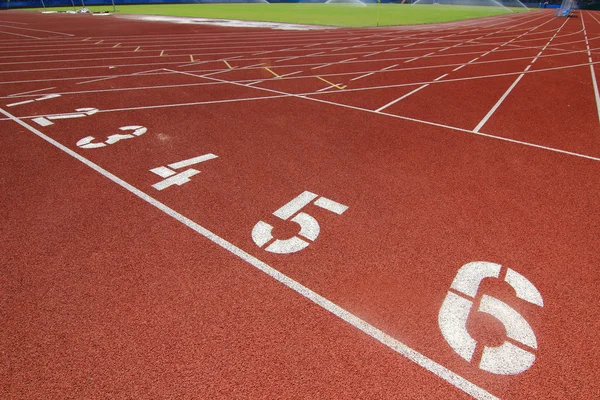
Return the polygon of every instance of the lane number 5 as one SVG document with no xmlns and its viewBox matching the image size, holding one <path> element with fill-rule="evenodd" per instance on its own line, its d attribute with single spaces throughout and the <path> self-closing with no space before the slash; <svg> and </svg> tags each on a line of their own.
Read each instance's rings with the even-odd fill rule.
<svg viewBox="0 0 600 400">
<path fill-rule="evenodd" d="M 312 203 L 317 206 L 339 215 L 345 212 L 349 207 L 308 191 L 305 191 L 274 212 L 273 215 L 285 221 L 290 220 L 298 224 L 301 228 L 299 234 L 285 240 L 275 239 L 272 234 L 273 227 L 266 222 L 260 221 L 255 225 L 252 231 L 252 239 L 260 248 L 271 242 L 265 249 L 266 251 L 279 254 L 288 254 L 298 252 L 309 246 L 318 236 L 320 232 L 320 226 L 316 219 L 304 212 L 298 212 L 302 209 Z"/>
</svg>

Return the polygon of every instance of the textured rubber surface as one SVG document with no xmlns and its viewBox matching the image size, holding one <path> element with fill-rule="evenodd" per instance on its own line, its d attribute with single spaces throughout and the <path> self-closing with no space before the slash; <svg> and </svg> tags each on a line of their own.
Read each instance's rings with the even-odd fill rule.
<svg viewBox="0 0 600 400">
<path fill-rule="evenodd" d="M 600 131 L 595 83 L 600 16 L 587 11 L 567 20 L 536 12 L 452 24 L 376 30 L 338 29 L 302 32 L 137 22 L 111 17 L 6 12 L 0 15 L 0 147 L 1 215 L 0 330 L 0 398 L 455 398 L 484 397 L 548 399 L 598 397 L 598 267 Z M 474 261 L 502 264 L 500 277 L 482 280 L 473 298 L 458 293 L 474 305 L 463 327 L 477 343 L 471 362 L 458 355 L 440 330 L 441 307 L 460 268 Z M 484 296 L 499 299 L 523 318 L 535 336 L 537 349 L 510 340 L 536 357 L 533 365 L 515 376 L 487 372 L 478 366 L 486 351 L 503 344 L 510 330 L 490 314 L 476 311 Z M 252 237 L 257 222 L 270 225 L 275 242 L 296 236 L 308 242 L 306 249 L 285 255 L 269 252 Z M 306 203 L 301 211 L 319 221 L 316 232 L 273 213 L 307 190 L 320 200 Z M 523 300 L 526 296 L 507 283 L 508 269 L 525 277 L 543 297 L 543 307 Z M 192 166 L 179 163 L 208 153 L 217 156 Z M 156 183 L 175 177 L 178 183 L 157 191 Z M 174 175 L 191 168 L 199 172 L 185 180 Z"/>
</svg>

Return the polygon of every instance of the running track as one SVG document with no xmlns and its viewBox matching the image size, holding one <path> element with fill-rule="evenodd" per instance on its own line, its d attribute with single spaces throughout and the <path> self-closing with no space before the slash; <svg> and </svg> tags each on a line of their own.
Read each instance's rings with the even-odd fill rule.
<svg viewBox="0 0 600 400">
<path fill-rule="evenodd" d="M 588 399 L 600 397 L 599 303 L 600 163 L 599 99 L 596 79 L 600 74 L 600 14 L 585 11 L 570 19 L 555 19 L 550 12 L 538 11 L 465 22 L 405 28 L 274 30 L 139 21 L 123 18 L 12 12 L 0 12 L 0 141 L 1 149 L 0 397 L 9 399 L 64 398 L 424 398 Z"/>
</svg>

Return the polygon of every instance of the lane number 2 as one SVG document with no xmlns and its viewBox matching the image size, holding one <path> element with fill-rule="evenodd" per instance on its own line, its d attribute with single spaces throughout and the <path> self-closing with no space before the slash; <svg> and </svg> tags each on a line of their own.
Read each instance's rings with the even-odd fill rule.
<svg viewBox="0 0 600 400">
<path fill-rule="evenodd" d="M 255 225 L 252 231 L 252 239 L 260 248 L 271 242 L 265 249 L 266 251 L 279 254 L 288 254 L 298 252 L 309 246 L 318 236 L 320 232 L 320 228 L 319 224 L 315 218 L 304 212 L 298 212 L 311 203 L 319 207 L 339 215 L 343 214 L 349 207 L 308 191 L 305 191 L 274 212 L 273 215 L 285 221 L 290 220 L 298 224 L 301 228 L 299 234 L 287 239 L 283 240 L 274 238 L 272 234 L 273 227 L 266 222 L 260 221 Z"/>
<path fill-rule="evenodd" d="M 466 324 L 481 282 L 485 278 L 499 278 L 502 266 L 491 262 L 471 262 L 461 267 L 452 283 L 438 315 L 438 321 L 441 332 L 448 343 L 457 354 L 467 361 L 471 362 L 477 343 L 468 333 Z M 495 347 L 484 346 L 479 368 L 490 373 L 506 375 L 515 375 L 523 372 L 533 365 L 535 358 L 534 352 L 537 348 L 537 342 L 536 337 L 530 325 L 515 309 L 498 299 L 484 294 L 479 303 L 478 311 L 489 314 L 500 321 L 505 327 L 507 338 L 502 345 Z M 515 291 L 517 298 L 543 308 L 543 299 L 536 287 L 522 275 L 507 267 L 504 281 L 510 285 Z"/>
</svg>

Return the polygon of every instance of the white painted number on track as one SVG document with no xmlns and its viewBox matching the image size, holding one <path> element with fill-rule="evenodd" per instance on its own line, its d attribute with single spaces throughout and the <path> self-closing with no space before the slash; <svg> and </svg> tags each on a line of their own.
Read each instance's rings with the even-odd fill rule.
<svg viewBox="0 0 600 400">
<path fill-rule="evenodd" d="M 310 242 L 315 241 L 320 232 L 320 227 L 316 219 L 309 215 L 303 212 L 297 212 L 312 203 L 317 206 L 339 215 L 345 212 L 348 207 L 329 199 L 317 195 L 308 191 L 304 192 L 274 212 L 273 215 L 285 221 L 289 219 L 294 222 L 300 225 L 301 229 L 298 235 L 309 241 L 304 240 L 297 236 L 285 240 L 275 239 L 272 234 L 273 226 L 261 221 L 256 224 L 252 231 L 252 239 L 260 248 L 271 242 L 264 250 L 279 254 L 286 254 L 298 252 L 309 246 Z M 290 218 L 295 214 L 294 218 Z"/>
<path fill-rule="evenodd" d="M 7 107 L 11 107 L 32 103 L 38 101 L 42 101 L 60 97 L 62 95 L 56 94 L 49 94 L 39 98 L 27 100 L 19 102 L 8 104 Z"/>
<path fill-rule="evenodd" d="M 185 160 L 151 169 L 150 171 L 166 179 L 151 186 L 160 191 L 173 185 L 177 185 L 180 186 L 190 181 L 189 177 L 191 177 L 201 172 L 192 168 L 191 168 L 179 173 L 175 173 L 174 169 L 179 169 L 217 158 L 219 157 L 211 153 Z"/>
<path fill-rule="evenodd" d="M 83 138 L 76 143 L 77 146 L 81 148 L 89 149 L 105 147 L 105 146 L 113 144 L 121 140 L 130 139 L 135 137 L 140 136 L 147 132 L 147 128 L 140 126 L 126 126 L 118 128 L 122 131 L 134 131 L 130 134 L 118 134 L 110 135 L 105 142 L 93 143 L 95 139 L 94 137 L 90 136 Z"/>
<path fill-rule="evenodd" d="M 477 343 L 470 335 L 467 330 L 467 321 L 481 282 L 486 278 L 499 278 L 502 266 L 491 262 L 471 262 L 460 268 L 440 309 L 438 319 L 439 326 L 444 337 L 453 350 L 467 361 L 471 362 Z M 495 347 L 484 346 L 479 368 L 490 373 L 505 375 L 514 375 L 524 372 L 532 366 L 535 360 L 534 352 L 537 348 L 536 336 L 527 321 L 514 309 L 505 303 L 491 296 L 482 295 L 477 311 L 489 314 L 499 320 L 503 325 L 506 331 L 507 338 L 502 345 Z M 516 297 L 532 304 L 543 307 L 543 299 L 536 287 L 522 275 L 507 267 L 506 275 L 504 281 L 510 285 L 516 292 Z"/>
<path fill-rule="evenodd" d="M 80 118 L 92 115 L 98 112 L 98 109 L 94 108 L 79 108 L 75 110 L 77 112 L 62 114 L 48 115 L 44 117 L 33 118 L 33 122 L 34 122 L 41 126 L 49 126 L 55 123 L 51 121 L 63 119 Z"/>
</svg>

